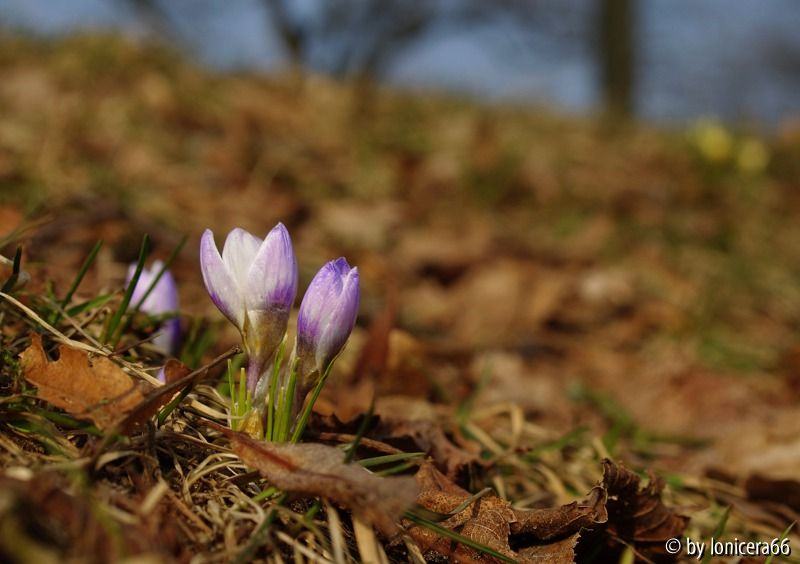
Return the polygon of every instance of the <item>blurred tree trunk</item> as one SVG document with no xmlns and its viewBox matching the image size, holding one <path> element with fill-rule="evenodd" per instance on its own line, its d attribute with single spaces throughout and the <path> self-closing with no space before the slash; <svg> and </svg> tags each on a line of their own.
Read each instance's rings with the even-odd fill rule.
<svg viewBox="0 0 800 564">
<path fill-rule="evenodd" d="M 604 109 L 609 113 L 620 116 L 630 116 L 634 110 L 634 98 L 635 78 L 634 74 L 635 58 L 634 31 L 634 0 L 600 0 L 600 27 L 598 51 Z"/>
<path fill-rule="evenodd" d="M 299 92 L 304 86 L 307 41 L 307 37 L 304 29 L 292 21 L 283 0 L 266 0 L 265 5 L 270 14 L 272 27 L 276 30 L 290 60 L 290 74 L 292 83 Z"/>
</svg>

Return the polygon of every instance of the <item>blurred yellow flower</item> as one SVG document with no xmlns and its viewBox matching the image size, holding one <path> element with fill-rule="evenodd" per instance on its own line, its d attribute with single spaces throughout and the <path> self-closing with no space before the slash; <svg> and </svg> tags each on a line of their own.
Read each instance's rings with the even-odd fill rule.
<svg viewBox="0 0 800 564">
<path fill-rule="evenodd" d="M 696 146 L 701 154 L 706 160 L 717 163 L 720 163 L 728 159 L 731 155 L 733 147 L 733 139 L 729 132 L 721 125 L 716 122 L 708 120 L 702 120 L 695 125 L 692 132 L 692 137 Z"/>
<path fill-rule="evenodd" d="M 764 171 L 769 161 L 770 156 L 767 148 L 763 142 L 754 138 L 748 138 L 743 141 L 739 149 L 736 159 L 737 166 L 741 172 L 749 174 L 757 174 Z"/>
</svg>

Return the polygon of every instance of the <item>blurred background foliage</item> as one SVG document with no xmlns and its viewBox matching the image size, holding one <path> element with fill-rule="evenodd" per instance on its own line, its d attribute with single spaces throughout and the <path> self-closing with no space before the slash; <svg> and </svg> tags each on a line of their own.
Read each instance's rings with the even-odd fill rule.
<svg viewBox="0 0 800 564">
<path fill-rule="evenodd" d="M 47 276 L 64 286 L 98 237 L 108 242 L 84 291 L 117 285 L 137 251 L 141 233 L 150 233 L 161 258 L 188 232 L 191 238 L 175 267 L 187 313 L 216 315 L 197 277 L 196 238 L 207 225 L 222 233 L 237 225 L 258 233 L 283 220 L 295 238 L 304 284 L 325 259 L 343 254 L 364 272 L 363 326 L 379 315 L 388 286 L 399 291 L 398 325 L 426 342 L 464 348 L 475 354 L 502 348 L 544 385 L 563 386 L 573 377 L 614 393 L 637 420 L 677 432 L 714 431 L 742 440 L 729 430 L 764 405 L 785 407 L 796 399 L 800 365 L 800 127 L 796 92 L 800 91 L 800 5 L 790 0 L 753 3 L 635 0 L 563 1 L 237 0 L 78 0 L 59 2 L 0 0 L 0 200 L 0 224 L 15 225 L 27 215 L 58 219 L 35 231 L 25 260 L 47 267 Z M 519 381 L 509 388 L 510 400 L 519 400 Z"/>
<path fill-rule="evenodd" d="M 683 121 L 703 116 L 776 125 L 798 111 L 794 93 L 800 89 L 800 7 L 791 0 L 731 4 L 724 0 L 679 0 L 667 3 L 652 0 L 423 0 L 237 0 L 223 3 L 212 0 L 0 0 L 0 24 L 40 35 L 59 35 L 100 28 L 115 28 L 137 36 L 168 42 L 215 68 L 233 70 L 307 70 L 336 77 L 356 78 L 361 84 L 375 80 L 397 86 L 444 89 L 496 101 L 536 102 L 584 112 L 599 107 L 663 122 Z"/>
</svg>

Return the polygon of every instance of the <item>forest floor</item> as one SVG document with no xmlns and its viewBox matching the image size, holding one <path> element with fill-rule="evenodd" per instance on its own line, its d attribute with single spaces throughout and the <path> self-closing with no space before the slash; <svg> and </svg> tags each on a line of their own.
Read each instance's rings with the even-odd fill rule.
<svg viewBox="0 0 800 564">
<path fill-rule="evenodd" d="M 181 561 L 455 559 L 466 562 L 499 558 L 536 562 L 670 560 L 663 547 L 669 538 L 787 541 L 796 554 L 774 559 L 800 563 L 800 532 L 790 528 L 800 515 L 800 126 L 789 122 L 772 134 L 704 122 L 685 130 L 558 115 L 546 110 L 484 105 L 453 98 L 339 84 L 316 76 L 266 77 L 213 74 L 170 52 L 104 35 L 41 43 L 10 36 L 0 40 L 0 252 L 11 260 L 20 246 L 22 275 L 7 285 L 14 268 L 0 265 L 0 388 L 0 559 L 7 561 Z M 244 438 L 228 438 L 213 424 L 225 422 L 224 365 L 210 367 L 163 420 L 120 432 L 40 400 L 22 353 L 39 333 L 49 354 L 64 342 L 91 358 L 111 354 L 99 341 L 122 298 L 125 274 L 147 233 L 156 258 L 165 259 L 187 237 L 171 268 L 179 287 L 185 343 L 179 357 L 193 371 L 238 343 L 238 332 L 218 313 L 203 287 L 198 258 L 199 236 L 208 227 L 220 238 L 236 225 L 263 237 L 280 220 L 291 232 L 300 267 L 301 292 L 323 262 L 342 255 L 361 272 L 362 303 L 357 327 L 321 398 L 306 441 L 345 445 L 363 430 L 358 458 L 395 454 L 382 473 L 415 476 L 428 526 L 405 514 L 388 525 L 346 495 L 316 502 L 313 488 L 293 487 L 243 454 Z M 140 342 L 148 325 L 136 320 L 122 333 L 110 358 L 147 382 L 165 360 Z M 68 304 L 62 300 L 97 240 L 104 243 Z M 273 483 L 292 495 L 255 497 Z M 467 549 L 446 530 L 481 545 Z M 297 461 L 298 475 L 318 471 Z M 677 558 L 690 559 L 685 543 Z"/>
</svg>

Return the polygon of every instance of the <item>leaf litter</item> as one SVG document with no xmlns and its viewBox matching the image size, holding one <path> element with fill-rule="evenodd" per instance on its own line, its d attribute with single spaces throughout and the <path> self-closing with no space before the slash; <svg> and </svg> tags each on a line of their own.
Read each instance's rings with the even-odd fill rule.
<svg viewBox="0 0 800 564">
<path fill-rule="evenodd" d="M 339 449 L 318 443 L 274 443 L 256 440 L 245 434 L 214 425 L 216 429 L 230 439 L 232 448 L 245 464 L 256 469 L 274 486 L 284 491 L 327 498 L 370 520 L 378 529 L 390 536 L 397 532 L 396 523 L 404 511 L 411 507 L 417 496 L 417 488 L 413 479 L 409 477 L 379 478 L 359 465 L 344 463 L 344 453 Z"/>
<path fill-rule="evenodd" d="M 41 337 L 33 333 L 30 346 L 20 354 L 24 378 L 38 387 L 38 397 L 79 418 L 91 420 L 101 430 L 111 429 L 144 400 L 145 396 L 142 387 L 107 357 L 99 356 L 90 359 L 86 352 L 63 345 L 58 348 L 59 359 L 51 362 L 43 349 Z"/>
<path fill-rule="evenodd" d="M 455 484 L 429 464 L 424 464 L 416 474 L 421 490 L 418 503 L 428 511 L 451 516 L 439 523 L 520 562 L 572 562 L 577 556 L 576 550 L 583 534 L 585 541 L 597 542 L 598 536 L 613 546 L 630 545 L 647 560 L 662 554 L 665 540 L 683 536 L 688 520 L 663 504 L 660 496 L 664 483 L 652 475 L 649 484 L 642 489 L 637 475 L 609 460 L 603 460 L 604 476 L 602 482 L 590 490 L 585 499 L 554 508 L 521 510 L 514 508 L 510 502 L 491 494 L 470 502 L 471 494 Z M 424 551 L 434 551 L 458 560 L 476 560 L 479 556 L 466 546 L 452 546 L 450 541 L 420 526 L 414 526 L 408 530 Z M 453 510 L 462 506 L 466 502 L 470 503 L 453 515 Z"/>
</svg>

